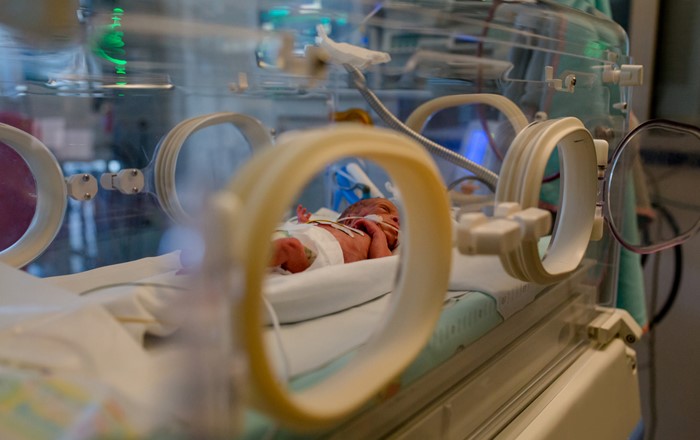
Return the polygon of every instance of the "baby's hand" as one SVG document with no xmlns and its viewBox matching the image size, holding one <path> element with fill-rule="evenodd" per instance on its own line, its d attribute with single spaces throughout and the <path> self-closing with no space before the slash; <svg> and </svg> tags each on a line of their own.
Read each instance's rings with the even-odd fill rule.
<svg viewBox="0 0 700 440">
<path fill-rule="evenodd" d="M 383 232 L 380 227 L 376 222 L 363 218 L 355 220 L 353 227 L 367 233 L 370 237 L 374 237 L 376 235 L 380 233 L 383 235 Z"/>
<path fill-rule="evenodd" d="M 380 225 L 370 220 L 364 219 L 358 219 L 354 225 L 354 227 L 367 233 L 371 237 L 370 247 L 368 251 L 368 258 L 377 258 L 391 255 L 391 252 L 389 248 L 386 235 L 380 226 Z"/>
<path fill-rule="evenodd" d="M 296 210 L 297 218 L 297 222 L 300 223 L 308 223 L 311 217 L 311 214 L 303 205 L 299 204 Z"/>
</svg>

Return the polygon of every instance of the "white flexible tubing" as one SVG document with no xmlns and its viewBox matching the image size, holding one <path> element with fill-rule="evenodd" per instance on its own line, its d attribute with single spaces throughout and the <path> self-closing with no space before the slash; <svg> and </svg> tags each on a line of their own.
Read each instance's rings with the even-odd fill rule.
<svg viewBox="0 0 700 440">
<path fill-rule="evenodd" d="M 405 125 L 415 131 L 421 133 L 428 119 L 436 113 L 445 109 L 470 104 L 484 104 L 495 108 L 505 115 L 513 128 L 516 134 L 529 124 L 527 118 L 517 105 L 507 98 L 501 95 L 481 93 L 483 94 L 466 94 L 445 96 L 436 98 L 426 102 L 415 109 L 407 119 Z"/>
<path fill-rule="evenodd" d="M 517 136 L 504 161 L 496 197 L 497 202 L 518 202 L 522 209 L 537 206 L 546 164 L 554 149 L 559 145 L 563 168 L 561 174 L 563 180 L 561 206 L 550 246 L 543 260 L 539 256 L 537 240 L 524 240 L 516 250 L 500 257 L 504 267 L 511 275 L 522 280 L 543 284 L 548 284 L 561 280 L 578 266 L 587 248 L 594 222 L 597 184 L 597 160 L 592 136 L 577 118 L 563 118 L 540 123 L 532 124 Z"/>
<path fill-rule="evenodd" d="M 174 222 L 181 224 L 192 224 L 192 218 L 183 208 L 177 195 L 175 179 L 177 160 L 181 149 L 188 137 L 198 130 L 214 125 L 230 123 L 239 129 L 250 145 L 253 152 L 259 149 L 272 144 L 273 140 L 269 132 L 260 121 L 247 115 L 233 112 L 219 112 L 210 114 L 198 116 L 184 120 L 171 129 L 161 142 L 156 155 L 154 167 L 154 183 L 156 196 L 162 208 Z"/>
<path fill-rule="evenodd" d="M 372 197 L 384 197 L 384 195 L 376 186 L 366 173 L 362 169 L 357 163 L 352 162 L 346 165 L 346 170 L 356 181 L 365 185 L 369 188 L 371 198 Z"/>
<path fill-rule="evenodd" d="M 238 309 L 234 309 L 237 334 L 248 357 L 253 404 L 284 424 L 302 430 L 316 430 L 337 423 L 357 410 L 407 367 L 429 340 L 442 308 L 442 293 L 447 289 L 451 254 L 451 225 L 448 200 L 438 170 L 428 153 L 417 143 L 392 130 L 351 125 L 340 125 L 278 138 L 276 147 L 257 154 L 238 174 L 228 188 L 217 196 L 218 206 L 239 207 L 225 210 L 221 230 L 207 229 L 208 241 L 213 245 L 206 251 L 205 264 L 217 265 L 229 253 L 245 275 L 243 297 Z M 271 246 L 266 246 L 278 221 L 304 186 L 328 164 L 347 157 L 359 157 L 373 161 L 384 168 L 401 190 L 405 217 L 402 227 L 406 239 L 402 246 L 403 267 L 384 322 L 342 370 L 311 388 L 294 393 L 279 383 L 270 362 L 262 334 L 262 284 L 271 255 Z"/>
<path fill-rule="evenodd" d="M 15 150 L 27 164 L 36 182 L 37 196 L 36 210 L 28 229 L 18 241 L 8 248 L 0 251 L 0 261 L 14 267 L 22 267 L 34 260 L 39 255 L 51 244 L 62 225 L 67 203 L 67 190 L 63 173 L 56 159 L 49 149 L 39 140 L 33 136 L 12 126 L 0 123 L 0 140 Z M 12 213 L 1 213 L 7 215 Z"/>
</svg>

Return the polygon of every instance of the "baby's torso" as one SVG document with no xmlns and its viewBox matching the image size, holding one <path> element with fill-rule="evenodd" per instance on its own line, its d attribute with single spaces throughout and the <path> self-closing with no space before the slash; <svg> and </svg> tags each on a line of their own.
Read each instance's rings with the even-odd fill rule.
<svg viewBox="0 0 700 440">
<path fill-rule="evenodd" d="M 354 232 L 352 237 L 346 233 L 328 224 L 317 224 L 316 227 L 320 227 L 331 233 L 339 243 L 342 250 L 345 263 L 360 261 L 368 258 L 371 239 L 367 234 L 361 235 Z"/>
</svg>

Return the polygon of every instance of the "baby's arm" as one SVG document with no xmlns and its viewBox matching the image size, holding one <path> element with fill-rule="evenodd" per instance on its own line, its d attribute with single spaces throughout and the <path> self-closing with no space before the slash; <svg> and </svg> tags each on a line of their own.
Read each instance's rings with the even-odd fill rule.
<svg viewBox="0 0 700 440">
<path fill-rule="evenodd" d="M 301 272 L 305 270 L 310 266 L 310 262 L 303 245 L 298 239 L 291 237 L 277 239 L 273 241 L 273 256 L 270 265 L 272 267 L 279 266 L 283 269 L 293 273 Z"/>
<path fill-rule="evenodd" d="M 371 259 L 393 255 L 389 248 L 386 235 L 379 225 L 371 220 L 361 219 L 356 223 L 356 227 L 366 232 L 371 238 L 368 254 L 368 258 Z"/>
</svg>

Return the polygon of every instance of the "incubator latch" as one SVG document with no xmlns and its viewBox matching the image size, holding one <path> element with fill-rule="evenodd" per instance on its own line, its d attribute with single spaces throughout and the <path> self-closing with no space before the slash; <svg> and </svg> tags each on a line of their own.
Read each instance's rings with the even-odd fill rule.
<svg viewBox="0 0 700 440">
<path fill-rule="evenodd" d="M 609 145 L 607 141 L 602 139 L 594 139 L 594 144 L 596 155 L 597 164 L 598 192 L 598 200 L 596 206 L 590 239 L 593 241 L 597 241 L 603 238 L 604 231 L 604 220 L 602 207 L 605 201 L 602 198 L 604 193 L 603 188 L 608 159 L 608 155 Z"/>
<path fill-rule="evenodd" d="M 118 190 L 123 194 L 137 194 L 143 191 L 145 184 L 145 179 L 141 170 L 135 169 L 127 169 L 119 171 L 118 173 L 105 173 L 100 176 L 100 185 L 106 190 Z"/>
<path fill-rule="evenodd" d="M 570 93 L 574 93 L 574 88 L 576 84 L 576 76 L 573 74 L 569 74 L 565 76 L 563 80 L 562 79 L 554 78 L 554 71 L 552 66 L 545 66 L 545 81 L 548 85 L 556 90 Z"/>
<path fill-rule="evenodd" d="M 550 232 L 551 228 L 551 214 L 547 211 L 537 208 L 521 209 L 519 203 L 499 203 L 494 209 L 494 217 L 488 217 L 482 213 L 470 213 L 460 216 L 457 228 L 457 247 L 462 254 L 483 254 L 494 255 L 505 254 L 517 248 L 522 240 L 536 240 Z"/>
<path fill-rule="evenodd" d="M 618 68 L 614 68 L 609 65 L 603 66 L 602 79 L 604 83 L 615 83 L 621 86 L 641 86 L 643 83 L 643 65 L 631 65 L 623 64 Z"/>
<path fill-rule="evenodd" d="M 96 178 L 90 174 L 78 174 L 69 176 L 66 180 L 66 184 L 68 195 L 75 200 L 82 201 L 88 201 L 94 198 L 98 191 L 98 186 Z"/>
<path fill-rule="evenodd" d="M 600 314 L 588 324 L 588 335 L 591 340 L 601 345 L 605 345 L 616 338 L 621 338 L 626 344 L 631 344 L 639 340 L 642 335 L 642 330 L 633 318 L 626 310 L 602 307 L 599 306 L 595 308 Z"/>
</svg>

